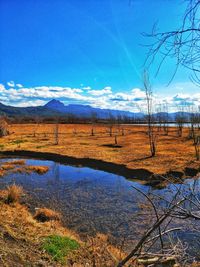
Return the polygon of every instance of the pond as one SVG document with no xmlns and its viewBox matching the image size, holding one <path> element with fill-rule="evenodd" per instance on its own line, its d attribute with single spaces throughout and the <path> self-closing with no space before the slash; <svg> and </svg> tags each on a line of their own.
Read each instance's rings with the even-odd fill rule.
<svg viewBox="0 0 200 267">
<path fill-rule="evenodd" d="M 144 192 L 152 191 L 162 196 L 169 194 L 174 194 L 177 188 L 172 184 L 161 190 L 154 189 L 137 181 L 132 181 L 118 175 L 102 171 L 80 166 L 72 166 L 56 163 L 52 161 L 31 159 L 26 159 L 26 165 L 45 166 L 49 167 L 49 171 L 41 175 L 34 172 L 30 173 L 8 173 L 0 179 L 0 189 L 4 188 L 8 185 L 14 183 L 22 186 L 27 193 L 26 203 L 32 211 L 38 207 L 47 207 L 59 211 L 62 215 L 64 225 L 80 234 L 82 238 L 89 235 L 93 235 L 98 232 L 107 234 L 111 243 L 119 245 L 125 240 L 126 248 L 129 249 L 133 243 L 143 233 L 144 229 L 148 228 L 152 220 L 145 208 L 141 208 L 145 201 L 144 197 L 131 186 L 139 188 Z M 190 228 L 186 222 L 179 234 L 183 241 L 191 243 L 192 252 L 200 249 L 200 244 L 193 241 L 199 239 L 198 229 L 200 229 L 200 225 Z M 19 159 L 13 158 L 0 159 L 0 163 Z M 185 187 L 192 183 L 192 179 L 188 179 L 185 183 Z"/>
</svg>

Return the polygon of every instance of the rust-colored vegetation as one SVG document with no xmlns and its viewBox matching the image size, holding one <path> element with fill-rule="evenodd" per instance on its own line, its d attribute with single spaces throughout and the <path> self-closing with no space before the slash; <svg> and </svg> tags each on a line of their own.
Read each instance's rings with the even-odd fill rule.
<svg viewBox="0 0 200 267">
<path fill-rule="evenodd" d="M 7 189 L 3 190 L 0 191 L 0 201 L 1 201 L 7 204 L 10 204 L 19 202 L 19 201 L 21 197 L 24 193 L 22 187 L 14 184 L 9 186 L 8 185 Z"/>
<path fill-rule="evenodd" d="M 39 208 L 41 209 L 37 209 L 35 215 L 34 214 L 34 219 L 36 219 L 36 220 L 41 222 L 52 221 L 60 221 L 61 219 L 61 215 L 57 212 L 50 209 L 44 208 Z"/>
<path fill-rule="evenodd" d="M 25 266 L 66 266 L 70 267 L 87 266 L 93 266 L 100 267 L 104 266 L 111 267 L 116 265 L 116 263 L 125 255 L 120 250 L 108 244 L 108 237 L 99 234 L 95 237 L 91 237 L 85 242 L 81 241 L 77 235 L 71 231 L 63 227 L 60 221 L 60 215 L 54 211 L 44 208 L 37 210 L 35 217 L 30 213 L 26 206 L 19 203 L 20 197 L 23 191 L 24 190 L 16 185 L 13 185 L 8 188 L 0 191 L 0 229 L 1 233 L 0 238 L 0 266 L 16 267 Z M 67 253 L 63 255 L 63 249 L 66 248 L 66 240 L 71 245 L 76 244 L 76 249 L 72 248 L 70 253 L 70 245 Z M 12 206 L 5 199 L 12 194 Z M 56 240 L 56 244 L 49 244 L 46 242 L 50 239 Z M 48 220 L 38 220 L 42 213 Z"/>
<path fill-rule="evenodd" d="M 25 171 L 28 172 L 35 172 L 39 174 L 43 174 L 47 172 L 48 172 L 49 168 L 48 166 L 26 166 Z"/>
<path fill-rule="evenodd" d="M 9 204 L 12 203 L 18 202 L 20 199 L 23 193 L 23 188 L 20 186 L 14 184 L 10 186 L 9 185 L 6 191 L 7 193 L 6 197 L 5 202 Z"/>
<path fill-rule="evenodd" d="M 184 127 L 182 137 L 178 136 L 176 127 L 170 128 L 167 136 L 162 130 L 158 130 L 157 147 L 157 152 L 155 157 L 150 157 L 147 130 L 145 126 L 121 125 L 116 125 L 112 126 L 112 135 L 108 125 L 59 125 L 59 129 L 57 139 L 57 144 L 55 144 L 54 125 L 48 124 L 40 124 L 35 131 L 35 125 L 15 125 L 10 125 L 9 131 L 13 133 L 0 139 L 0 145 L 3 151 L 22 150 L 56 153 L 62 155 L 71 156 L 79 158 L 86 158 L 97 159 L 118 164 L 123 164 L 132 169 L 143 168 L 159 174 L 165 173 L 171 171 L 181 171 L 189 166 L 199 169 L 199 162 L 195 160 L 194 149 L 192 140 L 188 136 L 190 130 Z M 36 265 L 42 262 L 43 266 L 60 266 L 60 262 L 56 261 L 44 249 L 43 243 L 45 238 L 51 236 L 66 236 L 75 240 L 80 244 L 80 248 L 68 255 L 64 257 L 64 266 L 94 266 L 98 267 L 105 266 L 109 267 L 116 266 L 117 262 L 125 256 L 119 249 L 109 245 L 108 237 L 101 235 L 89 238 L 84 244 L 77 236 L 61 226 L 61 216 L 57 212 L 44 208 L 38 209 L 33 216 L 25 206 L 19 203 L 20 197 L 24 194 L 22 189 L 14 185 L 0 192 L 0 228 L 2 235 L 0 235 L 0 265 L 13 266 L 13 261 L 17 266 Z M 34 172 L 42 174 L 48 171 L 48 167 L 44 166 L 30 166 L 26 165 L 25 161 L 10 161 L 1 163 L 0 170 L 0 175 L 4 175 L 9 172 L 24 172 L 29 173 Z M 21 140 L 20 147 L 17 145 L 16 140 Z M 145 265 L 137 263 L 137 267 Z M 128 262 L 133 267 L 135 263 Z"/>
<path fill-rule="evenodd" d="M 193 142 L 189 137 L 189 129 L 184 127 L 182 136 L 178 137 L 177 127 L 170 127 L 167 135 L 162 129 L 158 129 L 157 136 L 157 153 L 155 157 L 150 156 L 149 144 L 146 126 L 124 125 L 116 125 L 112 126 L 112 133 L 111 137 L 109 125 L 93 125 L 87 124 L 82 125 L 64 124 L 59 124 L 58 140 L 58 144 L 55 145 L 54 124 L 42 124 L 38 125 L 34 124 L 14 124 L 9 126 L 9 131 L 14 134 L 0 138 L 0 144 L 4 145 L 2 150 L 27 150 L 43 152 L 48 152 L 80 158 L 88 158 L 97 159 L 118 164 L 124 164 L 129 168 L 135 169 L 139 168 L 143 168 L 158 174 L 162 174 L 171 170 L 182 171 L 186 166 L 190 166 L 199 168 L 199 164 L 195 159 L 195 152 Z M 20 148 L 15 144 L 15 140 L 20 140 L 27 142 L 21 142 Z M 117 146 L 114 140 L 117 135 Z M 93 129 L 93 135 L 91 135 L 91 129 Z"/>
<path fill-rule="evenodd" d="M 13 173 L 25 173 L 30 174 L 34 172 L 41 175 L 46 173 L 47 171 L 48 173 L 49 167 L 47 166 L 40 166 L 30 165 L 26 165 L 26 161 L 24 160 L 13 160 L 11 161 L 7 161 L 0 163 L 0 177 L 2 177 L 6 174 Z"/>
</svg>

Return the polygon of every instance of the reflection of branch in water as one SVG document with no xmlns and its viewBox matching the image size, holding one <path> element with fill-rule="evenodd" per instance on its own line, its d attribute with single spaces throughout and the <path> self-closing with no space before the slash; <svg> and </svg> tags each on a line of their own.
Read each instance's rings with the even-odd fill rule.
<svg viewBox="0 0 200 267">
<path fill-rule="evenodd" d="M 124 259 L 119 262 L 117 266 L 120 267 L 124 266 L 127 262 L 131 260 L 135 261 L 136 259 L 140 262 L 146 262 L 153 258 L 149 258 L 149 251 L 153 253 L 152 249 L 157 251 L 157 252 L 161 251 L 160 258 L 156 259 L 155 263 L 161 263 L 165 261 L 169 256 L 173 257 L 174 263 L 180 263 L 182 267 L 187 263 L 190 258 L 187 254 L 188 246 L 183 246 L 181 241 L 177 237 L 174 241 L 172 236 L 168 233 L 183 229 L 182 227 L 166 229 L 173 224 L 174 218 L 183 219 L 191 219 L 200 220 L 200 208 L 199 189 L 198 185 L 194 180 L 193 184 L 186 187 L 180 186 L 181 187 L 176 186 L 177 190 L 174 194 L 168 195 L 167 198 L 151 192 L 146 193 L 135 187 L 133 187 L 136 191 L 140 192 L 148 201 L 152 206 L 155 212 L 156 218 L 155 222 L 147 229 L 141 238 L 136 244 L 133 249 Z M 156 245 L 156 240 L 160 240 L 161 245 L 160 248 Z M 162 206 L 160 203 L 159 199 L 162 199 Z M 165 239 L 163 239 L 163 235 L 166 235 Z M 143 257 L 141 261 L 140 258 Z"/>
<path fill-rule="evenodd" d="M 37 199 L 37 203 L 41 205 L 62 212 L 64 225 L 79 233 L 81 237 L 86 238 L 90 235 L 95 235 L 99 232 L 106 234 L 110 243 L 116 245 L 129 254 L 131 248 L 141 237 L 144 232 L 151 224 L 155 223 L 156 217 L 153 212 L 153 210 L 143 196 L 132 190 L 131 186 L 136 184 L 116 176 L 112 180 L 109 174 L 104 174 L 99 177 L 98 173 L 93 173 L 91 177 L 87 175 L 77 174 L 78 179 L 65 179 L 57 181 L 53 176 L 59 175 L 59 168 L 53 164 L 54 172 L 46 175 L 44 180 L 41 179 L 40 182 L 27 179 L 29 189 L 36 188 L 40 186 L 40 190 L 34 192 L 33 198 Z M 185 185 L 181 185 L 177 184 L 168 186 L 165 190 L 153 190 L 149 187 L 138 184 L 138 188 L 143 190 L 152 200 L 158 208 L 159 216 L 168 209 L 172 202 L 175 204 L 180 192 L 183 192 L 187 202 L 191 205 L 197 208 L 192 202 L 198 203 L 199 199 L 197 193 L 197 181 L 195 185 L 191 185 L 190 195 Z M 180 222 L 177 212 L 184 212 L 187 206 L 176 207 L 175 212 L 171 213 L 170 220 L 167 219 L 166 223 L 162 225 L 161 234 L 173 228 L 180 228 Z M 159 245 L 157 238 L 155 238 L 144 245 L 145 252 L 151 253 L 155 252 Z M 165 244 L 165 240 L 168 239 L 169 233 L 162 236 Z M 156 228 L 154 235 L 151 236 L 150 239 L 159 234 Z M 185 222 L 181 221 L 181 227 L 186 227 Z M 192 229 L 198 232 L 199 225 Z M 51 177 L 53 178 L 53 182 L 47 180 Z M 189 203 L 186 198 L 188 198 L 193 200 Z M 192 228 L 192 224 L 186 226 Z M 139 206 L 136 205 L 139 201 Z"/>
<path fill-rule="evenodd" d="M 53 161 L 52 167 L 53 177 L 55 177 L 55 182 L 59 182 L 60 180 L 60 169 L 59 171 L 60 165 L 58 163 L 54 162 Z"/>
</svg>

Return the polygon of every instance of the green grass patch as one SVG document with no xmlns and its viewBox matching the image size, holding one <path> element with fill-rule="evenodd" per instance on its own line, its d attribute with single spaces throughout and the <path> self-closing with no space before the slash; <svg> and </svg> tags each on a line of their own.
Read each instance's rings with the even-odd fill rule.
<svg viewBox="0 0 200 267">
<path fill-rule="evenodd" d="M 0 144 L 0 150 L 3 150 L 4 149 L 4 145 L 2 144 Z"/>
<path fill-rule="evenodd" d="M 63 264 L 65 263 L 65 258 L 70 252 L 79 248 L 80 246 L 78 242 L 70 238 L 57 235 L 52 235 L 45 238 L 45 239 L 43 243 L 42 248 L 49 254 L 53 257 L 53 260 L 57 261 Z"/>
<path fill-rule="evenodd" d="M 39 149 L 47 146 L 45 145 L 39 145 L 41 146 L 36 146 L 37 149 Z M 33 141 L 33 143 L 34 143 L 34 142 Z"/>
<path fill-rule="evenodd" d="M 19 140 L 15 140 L 10 143 L 15 144 L 19 145 L 19 144 L 27 142 L 27 140 L 23 140 L 17 139 Z"/>
</svg>

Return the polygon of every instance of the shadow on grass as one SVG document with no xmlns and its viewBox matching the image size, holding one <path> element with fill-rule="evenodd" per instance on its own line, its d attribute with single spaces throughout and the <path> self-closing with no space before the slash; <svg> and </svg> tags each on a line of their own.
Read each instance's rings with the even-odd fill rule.
<svg viewBox="0 0 200 267">
<path fill-rule="evenodd" d="M 109 144 L 102 144 L 104 145 L 100 145 L 104 147 L 115 148 L 122 148 L 122 146 L 121 145 Z"/>
<path fill-rule="evenodd" d="M 128 163 L 132 162 L 136 162 L 140 161 L 154 157 L 152 156 L 144 156 L 146 157 L 137 158 L 130 161 Z"/>
</svg>

